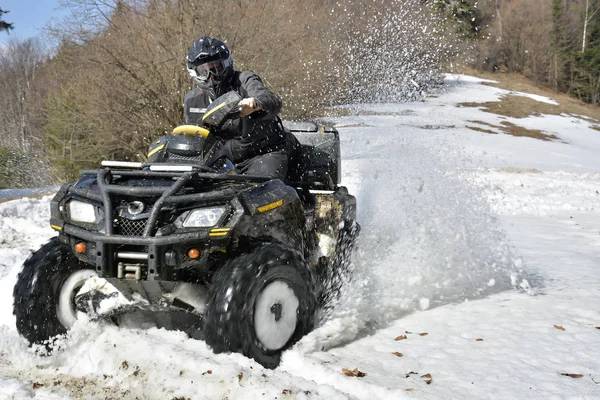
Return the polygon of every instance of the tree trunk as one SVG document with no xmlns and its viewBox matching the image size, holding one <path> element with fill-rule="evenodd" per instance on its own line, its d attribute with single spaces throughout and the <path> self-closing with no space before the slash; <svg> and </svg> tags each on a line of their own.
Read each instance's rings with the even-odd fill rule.
<svg viewBox="0 0 600 400">
<path fill-rule="evenodd" d="M 502 40 L 503 34 L 503 30 L 502 17 L 500 7 L 500 0 L 496 0 L 495 5 L 497 18 L 498 20 L 498 25 L 499 31 L 498 40 Z"/>
<path fill-rule="evenodd" d="M 585 13 L 584 23 L 583 30 L 582 49 L 582 53 L 585 52 L 586 48 L 587 24 L 588 26 L 589 18 L 589 0 L 586 0 Z"/>
</svg>

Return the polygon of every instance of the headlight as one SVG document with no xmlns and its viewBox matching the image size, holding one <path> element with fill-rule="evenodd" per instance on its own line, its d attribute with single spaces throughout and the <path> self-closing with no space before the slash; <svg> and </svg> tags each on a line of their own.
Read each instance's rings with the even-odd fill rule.
<svg viewBox="0 0 600 400">
<path fill-rule="evenodd" d="M 206 227 L 211 227 L 217 224 L 222 216 L 226 211 L 226 207 L 217 207 L 213 208 L 208 208 L 198 209 L 192 210 L 189 214 L 185 219 L 183 223 L 183 227 L 194 227 L 199 228 Z"/>
<path fill-rule="evenodd" d="M 71 220 L 76 222 L 91 223 L 97 222 L 96 221 L 95 207 L 91 204 L 79 201 L 73 200 L 68 203 L 69 215 Z"/>
</svg>

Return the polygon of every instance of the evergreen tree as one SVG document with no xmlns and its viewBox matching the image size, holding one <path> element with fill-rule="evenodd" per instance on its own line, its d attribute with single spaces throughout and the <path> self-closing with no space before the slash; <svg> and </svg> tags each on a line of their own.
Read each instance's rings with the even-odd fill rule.
<svg viewBox="0 0 600 400">
<path fill-rule="evenodd" d="M 0 10 L 0 32 L 5 31 L 9 31 L 14 28 L 12 23 L 8 23 L 4 21 L 2 15 L 8 13 L 8 11 L 4 11 L 1 7 Z"/>
<path fill-rule="evenodd" d="M 574 58 L 574 81 L 570 91 L 571 94 L 578 97 L 582 100 L 596 105 L 600 103 L 600 13 L 595 13 L 588 23 L 588 31 L 587 44 L 584 52 L 578 52 Z M 593 3 L 593 9 L 600 7 L 600 0 L 594 0 L 589 3 Z"/>
<path fill-rule="evenodd" d="M 551 47 L 553 56 L 551 60 L 552 64 L 550 67 L 551 75 L 550 80 L 556 91 L 568 92 L 570 87 L 570 82 L 572 55 L 570 54 L 572 50 L 569 42 L 569 38 L 567 26 L 567 12 L 565 0 L 552 0 L 552 24 Z"/>
<path fill-rule="evenodd" d="M 481 12 L 477 7 L 477 1 L 471 0 L 430 0 L 430 2 L 433 6 L 435 8 L 444 15 L 451 25 L 455 26 L 459 34 L 464 37 L 472 38 L 478 36 L 482 20 Z"/>
</svg>

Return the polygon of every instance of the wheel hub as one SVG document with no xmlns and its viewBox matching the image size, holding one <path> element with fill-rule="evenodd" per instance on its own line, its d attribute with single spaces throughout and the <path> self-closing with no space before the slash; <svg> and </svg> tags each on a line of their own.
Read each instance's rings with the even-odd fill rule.
<svg viewBox="0 0 600 400">
<path fill-rule="evenodd" d="M 257 298 L 255 305 L 254 326 L 257 337 L 265 349 L 273 351 L 279 350 L 285 346 L 291 339 L 296 329 L 297 319 L 297 312 L 299 305 L 299 300 L 292 288 L 285 281 L 274 281 L 265 286 Z"/>
<path fill-rule="evenodd" d="M 74 324 L 77 319 L 77 313 L 75 305 L 75 297 L 84 284 L 86 280 L 97 275 L 97 273 L 93 270 L 86 269 L 74 272 L 66 279 L 61 288 L 58 299 L 58 303 L 56 308 L 57 316 L 60 322 L 65 328 L 70 329 Z"/>
<path fill-rule="evenodd" d="M 274 316 L 276 322 L 280 321 L 282 314 L 282 306 L 280 303 L 276 303 L 271 306 L 271 312 Z"/>
</svg>

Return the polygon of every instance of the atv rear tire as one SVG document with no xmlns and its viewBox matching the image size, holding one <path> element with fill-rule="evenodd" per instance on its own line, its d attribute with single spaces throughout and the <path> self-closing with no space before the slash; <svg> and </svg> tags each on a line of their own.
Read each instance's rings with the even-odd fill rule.
<svg viewBox="0 0 600 400">
<path fill-rule="evenodd" d="M 44 344 L 50 351 L 52 339 L 58 335 L 65 334 L 72 326 L 76 319 L 76 313 L 74 300 L 75 296 L 86 280 L 98 274 L 74 256 L 69 247 L 55 238 L 30 255 L 25 262 L 22 270 L 19 274 L 13 293 L 14 297 L 13 312 L 16 317 L 16 324 L 18 332 L 32 344 Z"/>
<path fill-rule="evenodd" d="M 254 252 L 243 255 L 231 261 L 215 273 L 209 292 L 204 322 L 205 340 L 215 353 L 226 352 L 239 352 L 255 360 L 267 368 L 276 368 L 280 361 L 281 352 L 288 348 L 306 334 L 312 330 L 317 303 L 315 281 L 312 273 L 299 254 L 278 244 L 268 244 L 257 248 Z"/>
</svg>

